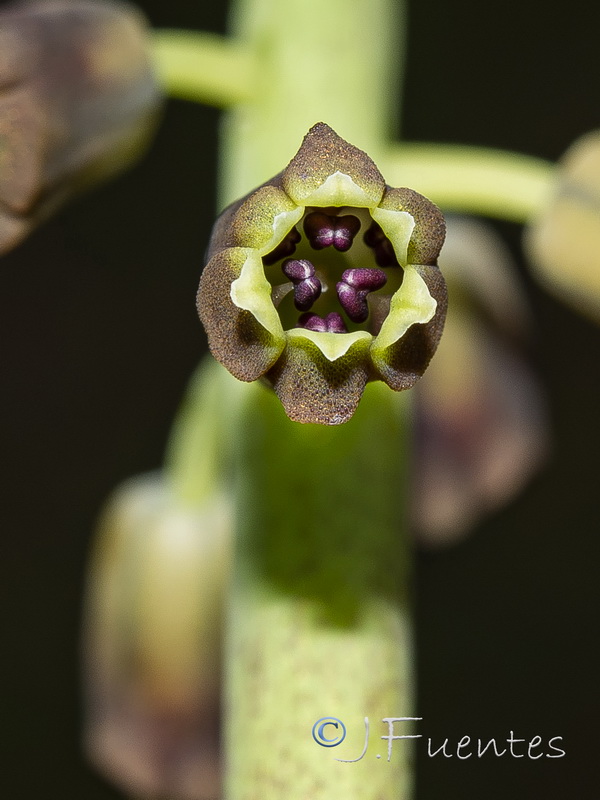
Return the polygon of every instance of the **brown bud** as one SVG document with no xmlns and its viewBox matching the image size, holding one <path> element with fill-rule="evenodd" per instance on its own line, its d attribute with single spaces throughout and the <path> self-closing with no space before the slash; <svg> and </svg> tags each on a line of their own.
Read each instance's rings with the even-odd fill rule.
<svg viewBox="0 0 600 800">
<path fill-rule="evenodd" d="M 22 240 L 37 223 L 75 192 L 122 169 L 138 156 L 152 129 L 160 99 L 149 56 L 147 27 L 143 18 L 132 6 L 115 2 L 97 2 L 90 0 L 50 0 L 42 3 L 17 3 L 0 11 L 0 253 L 5 252 Z"/>
</svg>

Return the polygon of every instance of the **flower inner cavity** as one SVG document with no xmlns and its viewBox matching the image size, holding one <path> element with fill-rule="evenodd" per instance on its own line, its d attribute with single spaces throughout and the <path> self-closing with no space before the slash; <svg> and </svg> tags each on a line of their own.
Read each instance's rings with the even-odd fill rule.
<svg viewBox="0 0 600 800">
<path fill-rule="evenodd" d="M 343 333 L 364 330 L 377 335 L 389 311 L 391 298 L 401 285 L 404 273 L 398 262 L 392 245 L 379 225 L 374 222 L 366 208 L 333 207 L 321 208 L 308 207 L 303 218 L 272 251 L 263 257 L 265 274 L 271 285 L 271 298 L 278 311 L 284 329 L 301 328 L 318 332 Z M 359 236 L 361 229 L 367 232 Z"/>
</svg>

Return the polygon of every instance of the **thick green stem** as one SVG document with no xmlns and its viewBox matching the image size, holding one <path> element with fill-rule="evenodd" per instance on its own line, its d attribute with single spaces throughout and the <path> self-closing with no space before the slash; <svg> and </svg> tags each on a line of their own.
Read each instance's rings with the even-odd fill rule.
<svg viewBox="0 0 600 800">
<path fill-rule="evenodd" d="M 236 560 L 230 601 L 227 649 L 226 740 L 227 764 L 225 796 L 228 800 L 332 800 L 363 800 L 402 799 L 410 797 L 410 749 L 407 742 L 395 743 L 391 761 L 387 761 L 386 717 L 411 716 L 413 687 L 410 613 L 408 597 L 411 557 L 406 535 L 407 479 L 407 396 L 394 394 L 382 383 L 370 384 L 353 419 L 341 427 L 327 427 L 289 422 L 273 392 L 255 384 L 248 395 L 239 430 L 237 459 Z M 324 717 L 334 717 L 346 724 L 347 738 L 336 748 L 317 745 L 311 733 L 314 723 Z M 370 735 L 366 756 L 355 763 L 343 763 L 335 759 L 359 759 L 365 744 L 365 717 L 369 717 Z M 338 732 L 329 726 L 326 737 Z"/>
<path fill-rule="evenodd" d="M 398 76 L 402 66 L 403 45 L 398 36 L 403 3 L 398 0 L 237 0 L 233 7 L 232 28 L 237 40 L 256 56 L 259 65 L 253 99 L 232 109 L 226 117 L 224 130 L 221 193 L 222 206 L 235 200 L 281 170 L 298 149 L 303 135 L 315 122 L 324 121 L 336 130 L 342 137 L 368 152 L 375 161 L 390 137 L 391 119 L 399 103 Z"/>
<path fill-rule="evenodd" d="M 236 481 L 236 549 L 227 628 L 225 704 L 225 800 L 377 800 L 410 797 L 409 747 L 398 748 L 388 763 L 383 718 L 412 715 L 411 625 L 406 586 L 411 572 L 406 536 L 407 400 L 380 384 L 370 385 L 353 420 L 337 428 L 291 423 L 274 394 L 259 384 L 249 388 L 237 437 L 239 444 L 234 458 Z M 256 94 L 227 113 L 223 135 L 221 202 L 227 204 L 281 170 L 293 156 L 307 130 L 320 119 L 376 159 L 386 151 L 397 94 L 401 49 L 395 36 L 403 4 L 393 0 L 237 0 L 233 14 L 234 34 L 258 64 Z M 312 725 L 326 715 L 341 719 L 347 727 L 347 739 L 336 749 L 319 746 L 312 737 Z M 365 716 L 370 720 L 371 743 L 363 760 L 346 764 L 335 759 L 358 759 L 365 744 Z"/>
</svg>

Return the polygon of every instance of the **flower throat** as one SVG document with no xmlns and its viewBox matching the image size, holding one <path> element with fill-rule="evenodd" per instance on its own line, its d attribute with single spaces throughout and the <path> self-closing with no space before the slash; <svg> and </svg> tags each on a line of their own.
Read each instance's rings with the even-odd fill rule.
<svg viewBox="0 0 600 800">
<path fill-rule="evenodd" d="M 366 209 L 342 207 L 315 208 L 309 207 L 298 225 L 294 226 L 274 250 L 263 257 L 266 275 L 272 287 L 271 297 L 279 313 L 284 329 L 301 328 L 321 332 L 344 333 L 364 329 L 376 336 L 389 310 L 391 297 L 402 283 L 403 271 L 397 259 L 391 243 L 377 223 L 373 221 Z"/>
</svg>

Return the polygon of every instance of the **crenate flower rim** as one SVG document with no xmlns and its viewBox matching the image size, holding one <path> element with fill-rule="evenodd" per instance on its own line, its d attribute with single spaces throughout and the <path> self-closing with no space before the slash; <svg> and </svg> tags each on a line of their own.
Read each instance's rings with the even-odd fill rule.
<svg viewBox="0 0 600 800">
<path fill-rule="evenodd" d="M 411 325 L 427 323 L 435 316 L 437 305 L 425 282 L 408 260 L 408 248 L 415 226 L 414 216 L 407 211 L 387 209 L 371 205 L 365 192 L 347 175 L 336 171 L 306 198 L 306 205 L 297 205 L 281 188 L 281 205 L 288 201 L 294 204 L 295 208 L 277 213 L 272 217 L 269 238 L 260 247 L 250 248 L 238 278 L 231 283 L 230 298 L 237 308 L 250 312 L 283 348 L 301 336 L 312 341 L 330 362 L 343 357 L 358 339 L 368 340 L 374 355 L 380 359 L 386 349 L 402 338 Z M 317 208 L 332 210 L 366 208 L 373 222 L 378 224 L 391 243 L 398 263 L 404 273 L 401 285 L 391 296 L 390 309 L 376 336 L 366 330 L 335 333 L 316 331 L 295 327 L 285 329 L 272 299 L 273 288 L 266 276 L 262 259 L 275 250 L 310 211 Z M 246 204 L 250 207 L 261 200 L 260 189 L 248 198 L 238 212 L 242 216 L 251 216 Z"/>
<path fill-rule="evenodd" d="M 224 211 L 216 222 L 198 292 L 198 311 L 207 331 L 211 352 L 236 377 L 247 382 L 263 377 L 276 392 L 291 420 L 337 425 L 353 416 L 367 381 L 383 380 L 396 392 L 411 387 L 423 373 L 439 342 L 446 311 L 446 288 L 436 262 L 446 232 L 442 214 L 430 201 L 410 189 L 388 187 L 370 156 L 342 139 L 323 122 L 310 129 L 295 157 L 281 173 Z"/>
</svg>

